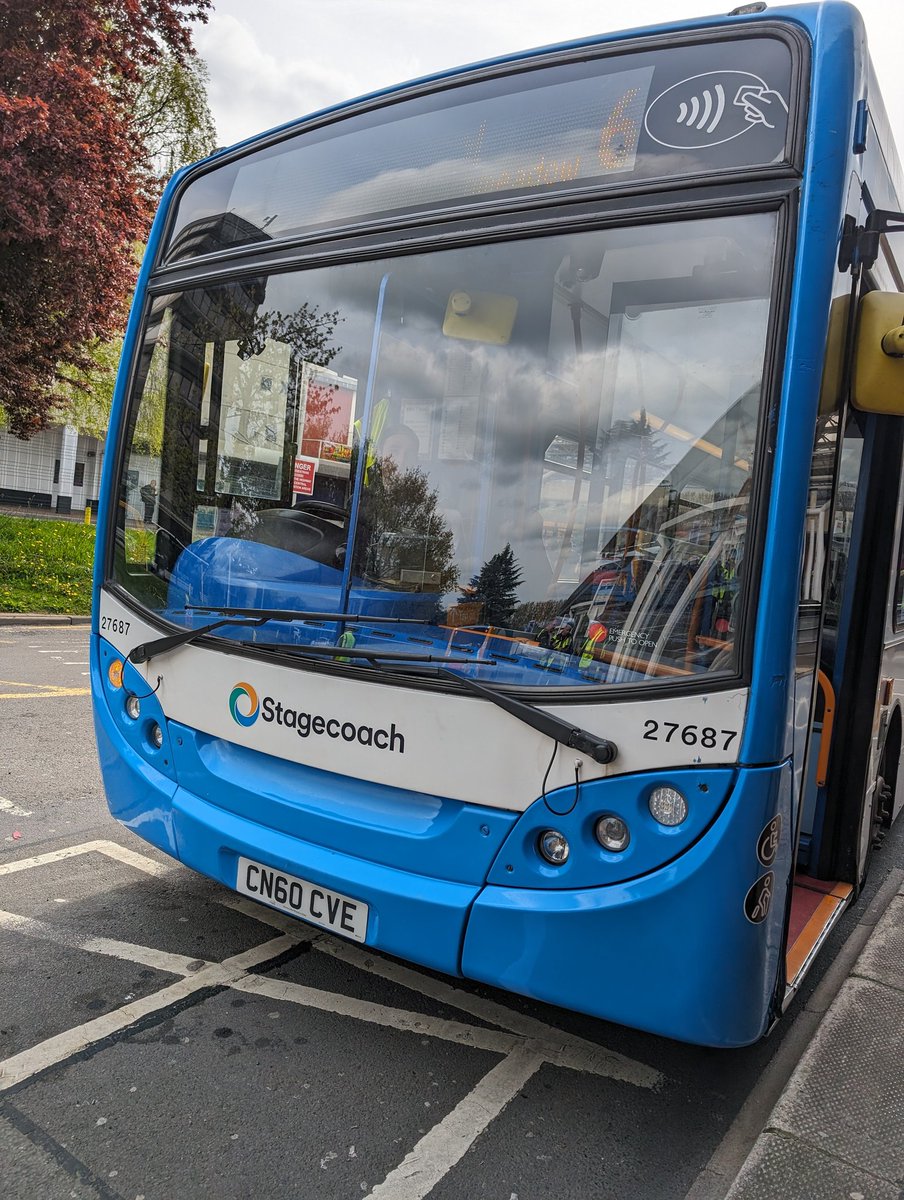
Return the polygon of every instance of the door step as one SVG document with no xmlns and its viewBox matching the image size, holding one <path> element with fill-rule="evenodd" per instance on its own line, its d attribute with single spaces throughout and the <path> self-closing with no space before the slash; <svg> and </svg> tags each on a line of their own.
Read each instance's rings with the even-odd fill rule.
<svg viewBox="0 0 904 1200">
<path fill-rule="evenodd" d="M 853 889 L 850 883 L 821 880 L 797 873 L 793 886 L 786 958 L 786 986 L 785 1007 L 789 1002 L 821 946 L 851 898 Z"/>
</svg>

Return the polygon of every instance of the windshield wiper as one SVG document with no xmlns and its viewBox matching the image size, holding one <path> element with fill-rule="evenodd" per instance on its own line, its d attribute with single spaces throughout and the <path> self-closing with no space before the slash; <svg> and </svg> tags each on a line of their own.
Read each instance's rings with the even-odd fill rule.
<svg viewBox="0 0 904 1200">
<path fill-rule="evenodd" d="M 469 657 L 451 657 L 444 655 L 417 652 L 411 653 L 376 648 L 346 647 L 332 645 L 300 644 L 293 643 L 244 641 L 237 644 L 258 649 L 282 651 L 294 657 L 332 657 L 340 660 L 355 658 L 365 660 L 379 668 L 379 661 L 406 663 L 439 663 L 472 664 L 474 660 Z M 494 660 L 481 660 L 494 665 Z"/>
<path fill-rule="evenodd" d="M 425 620 L 394 617 L 365 616 L 353 613 L 333 613 L 298 610 L 278 610 L 198 606 L 188 605 L 184 612 L 223 613 L 225 617 L 197 628 L 183 630 L 176 634 L 168 635 L 140 644 L 132 649 L 126 660 L 137 665 L 179 646 L 187 644 L 221 627 L 231 625 L 243 625 L 257 627 L 269 621 L 363 621 L 369 624 L 384 623 L 427 624 Z"/>
<path fill-rule="evenodd" d="M 617 757 L 618 748 L 612 741 L 597 736 L 533 705 L 513 698 L 463 675 L 448 670 L 440 665 L 416 674 L 446 678 L 452 680 L 463 688 L 490 701 L 526 724 L 556 741 L 589 757 L 599 764 L 610 764 Z M 480 660 L 488 664 L 492 666 L 492 660 Z"/>
<path fill-rule="evenodd" d="M 268 621 L 322 620 L 327 621 L 354 621 L 370 624 L 428 624 L 427 619 L 417 618 L 382 616 L 373 616 L 361 613 L 343 612 L 321 612 L 298 610 L 261 609 L 186 605 L 184 612 L 221 613 L 225 615 L 255 618 Z"/>
</svg>

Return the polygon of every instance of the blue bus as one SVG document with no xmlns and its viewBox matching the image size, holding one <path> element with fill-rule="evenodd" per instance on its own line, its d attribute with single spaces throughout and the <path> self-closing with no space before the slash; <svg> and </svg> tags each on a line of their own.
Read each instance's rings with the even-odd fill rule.
<svg viewBox="0 0 904 1200">
<path fill-rule="evenodd" d="M 148 842 L 224 885 L 331 933 L 444 972 L 692 1043 L 731 1048 L 757 1040 L 783 1012 L 828 932 L 862 885 L 873 848 L 899 808 L 904 693 L 904 296 L 894 230 L 904 227 L 904 183 L 856 10 L 836 2 L 778 8 L 751 3 L 725 16 L 581 40 L 449 71 L 314 114 L 216 154 L 172 179 L 152 229 L 126 337 L 104 469 L 96 564 L 91 680 L 100 757 L 111 813 Z"/>
</svg>

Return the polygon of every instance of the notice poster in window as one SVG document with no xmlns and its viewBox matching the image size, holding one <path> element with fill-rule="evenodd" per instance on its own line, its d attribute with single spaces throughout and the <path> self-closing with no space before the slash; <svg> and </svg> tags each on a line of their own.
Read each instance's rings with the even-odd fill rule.
<svg viewBox="0 0 904 1200">
<path fill-rule="evenodd" d="M 298 456 L 294 460 L 293 483 L 293 493 L 297 495 L 312 495 L 313 493 L 318 460 L 310 457 Z"/>
<path fill-rule="evenodd" d="M 304 370 L 300 401 L 299 440 L 299 455 L 314 458 L 328 457 L 333 461 L 347 461 L 347 457 L 337 448 L 346 446 L 350 455 L 357 388 L 357 380 L 347 376 L 341 376 L 330 370 L 306 362 Z"/>
</svg>

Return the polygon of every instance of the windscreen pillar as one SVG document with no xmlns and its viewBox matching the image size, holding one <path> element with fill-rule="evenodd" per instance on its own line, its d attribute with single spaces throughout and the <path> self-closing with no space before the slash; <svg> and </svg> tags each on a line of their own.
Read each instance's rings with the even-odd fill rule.
<svg viewBox="0 0 904 1200">
<path fill-rule="evenodd" d="M 68 424 L 62 428 L 61 435 L 59 459 L 60 463 L 56 506 L 57 512 L 69 514 L 72 509 L 73 486 L 78 436 L 77 428 Z"/>
</svg>

